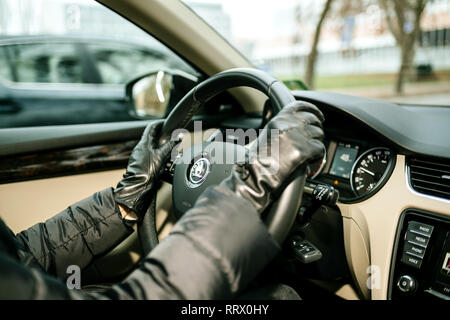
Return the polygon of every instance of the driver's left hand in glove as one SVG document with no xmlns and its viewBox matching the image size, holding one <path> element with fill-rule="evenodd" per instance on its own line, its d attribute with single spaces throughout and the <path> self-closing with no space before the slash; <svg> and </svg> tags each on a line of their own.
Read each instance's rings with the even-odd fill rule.
<svg viewBox="0 0 450 320">
<path fill-rule="evenodd" d="M 172 150 L 179 141 L 174 141 L 170 140 L 158 147 L 159 134 L 163 123 L 163 120 L 148 124 L 139 142 L 131 153 L 126 171 L 119 183 L 114 191 L 115 200 L 119 204 L 134 212 L 140 221 L 144 216 L 150 201 L 149 194 L 160 176 L 163 172 L 166 164 L 170 157 Z"/>
</svg>

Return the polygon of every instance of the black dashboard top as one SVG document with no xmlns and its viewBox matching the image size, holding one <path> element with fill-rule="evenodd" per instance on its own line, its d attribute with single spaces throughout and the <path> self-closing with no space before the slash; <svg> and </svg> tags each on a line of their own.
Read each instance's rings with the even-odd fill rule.
<svg viewBox="0 0 450 320">
<path fill-rule="evenodd" d="M 446 107 L 412 107 L 402 106 L 383 101 L 347 95 L 327 92 L 315 91 L 294 91 L 294 96 L 299 100 L 304 100 L 319 105 L 323 110 L 338 111 L 347 115 L 363 123 L 377 133 L 383 136 L 397 146 L 399 149 L 408 154 L 412 153 L 444 158 L 450 158 L 450 108 Z"/>
<path fill-rule="evenodd" d="M 401 106 L 383 101 L 347 95 L 317 91 L 294 91 L 294 95 L 297 99 L 311 102 L 319 106 L 326 116 L 329 123 L 324 126 L 329 134 L 334 130 L 338 130 L 334 138 L 343 138 L 345 134 L 370 140 L 376 146 L 392 147 L 396 151 L 408 155 L 413 154 L 444 158 L 450 159 L 450 108 L 444 107 L 415 107 Z M 148 121 L 132 121 L 127 122 L 41 127 L 2 129 L 0 133 L 0 155 L 4 156 L 52 149 L 73 147 L 126 140 L 139 138 Z M 242 117 L 225 117 L 221 123 L 222 127 L 251 128 L 257 128 L 261 122 L 260 116 L 254 118 L 244 114 Z M 335 126 L 341 126 L 341 130 Z"/>
</svg>

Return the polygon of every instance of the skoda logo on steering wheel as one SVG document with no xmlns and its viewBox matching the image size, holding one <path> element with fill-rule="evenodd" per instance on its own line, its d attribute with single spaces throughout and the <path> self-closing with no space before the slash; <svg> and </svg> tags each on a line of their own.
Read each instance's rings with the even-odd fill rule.
<svg viewBox="0 0 450 320">
<path fill-rule="evenodd" d="M 206 158 L 201 158 L 194 162 L 194 163 L 190 169 L 189 171 L 188 180 L 188 186 L 192 188 L 196 188 L 200 186 L 206 179 L 210 171 L 210 161 Z"/>
</svg>

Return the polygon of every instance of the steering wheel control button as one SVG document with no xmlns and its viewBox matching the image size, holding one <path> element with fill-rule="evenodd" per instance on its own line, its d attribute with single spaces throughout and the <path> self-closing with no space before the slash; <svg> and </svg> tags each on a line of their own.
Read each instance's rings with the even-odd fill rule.
<svg viewBox="0 0 450 320">
<path fill-rule="evenodd" d="M 422 263 L 422 259 L 412 255 L 405 252 L 404 252 L 402 256 L 402 257 L 401 261 L 407 265 L 411 266 L 418 269 L 420 268 Z"/>
<path fill-rule="evenodd" d="M 429 237 L 423 236 L 418 234 L 411 231 L 407 231 L 406 236 L 406 241 L 414 245 L 421 246 L 425 248 L 427 247 L 429 241 Z"/>
<path fill-rule="evenodd" d="M 413 293 L 416 289 L 417 285 L 416 280 L 412 277 L 408 275 L 404 275 L 400 276 L 397 283 L 397 287 L 401 292 L 406 293 Z"/>
<path fill-rule="evenodd" d="M 322 254 L 321 251 L 308 241 L 306 240 L 302 240 L 294 239 L 291 244 L 295 257 L 303 263 L 307 264 L 318 260 L 322 258 Z"/>
<path fill-rule="evenodd" d="M 430 225 L 414 221 L 410 221 L 408 224 L 408 230 L 412 232 L 429 238 L 431 235 L 433 231 L 434 227 Z"/>
</svg>

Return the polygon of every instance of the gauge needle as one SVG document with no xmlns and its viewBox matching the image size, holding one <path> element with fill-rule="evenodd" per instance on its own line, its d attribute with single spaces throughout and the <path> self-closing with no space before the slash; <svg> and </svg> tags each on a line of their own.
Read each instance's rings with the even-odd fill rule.
<svg viewBox="0 0 450 320">
<path fill-rule="evenodd" d="M 361 167 L 360 169 L 373 176 L 374 176 L 376 175 L 372 172 L 366 169 Z"/>
</svg>

